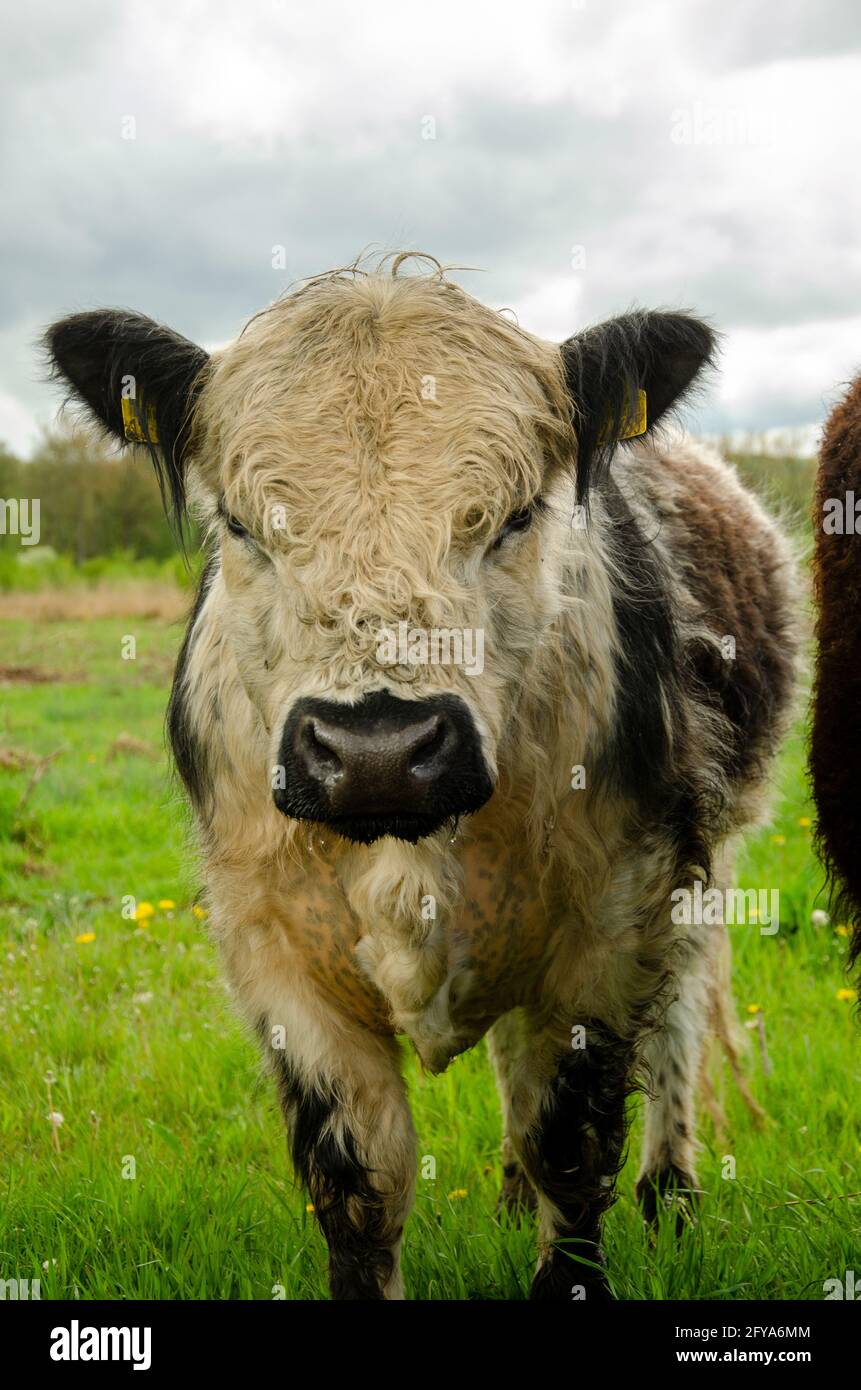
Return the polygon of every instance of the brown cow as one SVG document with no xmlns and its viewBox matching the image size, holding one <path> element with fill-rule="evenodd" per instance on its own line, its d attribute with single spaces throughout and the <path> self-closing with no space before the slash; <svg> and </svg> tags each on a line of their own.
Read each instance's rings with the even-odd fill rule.
<svg viewBox="0 0 861 1390">
<path fill-rule="evenodd" d="M 854 965 L 861 955 L 861 750 L 855 731 L 861 710 L 861 380 L 859 376 L 833 410 L 826 425 L 820 451 L 814 511 L 814 575 L 817 610 L 815 687 L 810 755 L 811 780 L 818 813 L 816 838 L 835 890 L 835 910 L 855 922 L 849 962 Z"/>
</svg>

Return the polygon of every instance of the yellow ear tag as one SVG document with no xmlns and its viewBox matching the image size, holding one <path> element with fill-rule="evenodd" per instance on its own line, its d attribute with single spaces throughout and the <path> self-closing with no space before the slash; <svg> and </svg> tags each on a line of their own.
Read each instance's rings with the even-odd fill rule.
<svg viewBox="0 0 861 1390">
<path fill-rule="evenodd" d="M 618 436 L 620 440 L 628 439 L 642 436 L 647 431 L 647 398 L 645 390 L 641 388 L 637 390 L 637 400 L 634 408 Z M 606 443 L 610 437 L 610 428 L 608 423 L 599 437 L 599 443 Z"/>
<path fill-rule="evenodd" d="M 146 407 L 146 427 L 149 439 L 145 436 L 140 416 L 137 409 L 135 400 L 122 396 L 121 403 L 125 437 L 129 441 L 139 443 L 158 443 L 155 409 L 151 404 Z"/>
</svg>

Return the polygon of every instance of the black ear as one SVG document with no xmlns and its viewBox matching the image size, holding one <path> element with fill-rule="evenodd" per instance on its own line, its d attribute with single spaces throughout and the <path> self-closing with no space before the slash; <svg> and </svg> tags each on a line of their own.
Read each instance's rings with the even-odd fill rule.
<svg viewBox="0 0 861 1390">
<path fill-rule="evenodd" d="M 163 496 L 180 519 L 185 505 L 184 462 L 190 415 L 208 356 L 202 348 L 145 316 L 121 310 L 99 310 L 72 315 L 54 324 L 45 334 L 44 345 L 53 375 L 68 382 L 73 397 L 84 403 L 101 426 L 124 443 L 135 442 L 146 445 L 155 467 Z"/>
<path fill-rule="evenodd" d="M 590 328 L 562 343 L 561 350 L 568 389 L 575 407 L 574 424 L 578 441 L 577 498 L 583 502 L 589 489 L 606 468 L 614 450 L 624 438 L 647 432 L 678 402 L 704 368 L 714 365 L 718 337 L 706 323 L 684 313 L 639 311 L 623 315 Z M 640 390 L 645 392 L 645 431 L 638 420 Z"/>
</svg>

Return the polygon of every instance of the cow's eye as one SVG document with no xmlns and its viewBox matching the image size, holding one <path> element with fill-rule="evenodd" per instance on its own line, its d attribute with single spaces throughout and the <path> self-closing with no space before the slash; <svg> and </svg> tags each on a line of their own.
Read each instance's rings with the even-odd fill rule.
<svg viewBox="0 0 861 1390">
<path fill-rule="evenodd" d="M 223 500 L 219 504 L 219 513 L 228 531 L 233 535 L 241 539 L 250 540 L 250 534 L 246 528 L 231 514 L 227 510 Z"/>
<path fill-rule="evenodd" d="M 491 549 L 497 549 L 507 539 L 511 536 L 528 529 L 531 525 L 536 513 L 542 505 L 541 499 L 535 499 L 530 505 L 511 514 L 508 518 L 493 542 Z"/>
</svg>

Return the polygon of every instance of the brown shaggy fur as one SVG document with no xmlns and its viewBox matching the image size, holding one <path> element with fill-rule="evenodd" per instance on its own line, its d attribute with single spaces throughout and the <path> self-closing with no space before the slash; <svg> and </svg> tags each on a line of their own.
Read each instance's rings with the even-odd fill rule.
<svg viewBox="0 0 861 1390">
<path fill-rule="evenodd" d="M 814 573 L 817 610 L 815 687 L 810 755 L 811 777 L 818 815 L 817 834 L 822 856 L 836 889 L 835 908 L 855 923 L 850 959 L 854 965 L 861 955 L 861 748 L 857 734 L 861 700 L 861 511 L 853 512 L 856 534 L 828 533 L 825 528 L 826 503 L 836 500 L 844 507 L 849 492 L 861 503 L 861 377 L 857 378 L 828 418 L 820 451 L 814 511 L 815 554 Z"/>
</svg>

